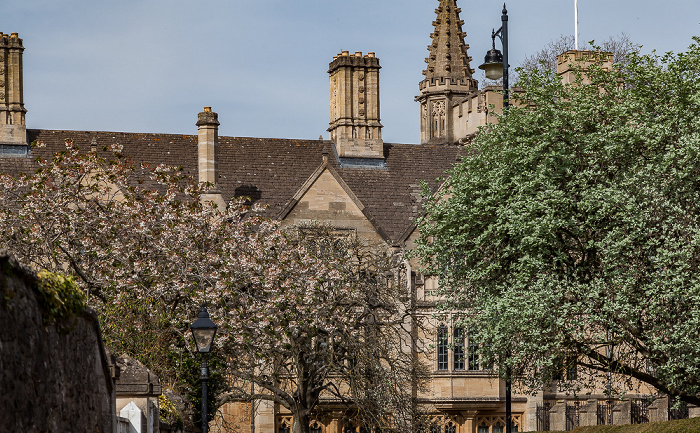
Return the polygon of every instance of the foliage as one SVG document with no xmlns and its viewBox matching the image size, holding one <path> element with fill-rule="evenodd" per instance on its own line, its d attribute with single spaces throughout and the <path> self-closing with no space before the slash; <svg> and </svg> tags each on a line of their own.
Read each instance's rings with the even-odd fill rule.
<svg viewBox="0 0 700 433">
<path fill-rule="evenodd" d="M 358 413 L 358 419 L 370 419 L 378 425 L 406 426 L 413 377 L 421 370 L 410 352 L 410 337 L 403 330 L 411 323 L 404 274 L 387 274 L 392 256 L 386 251 L 372 251 L 351 243 L 322 235 L 322 229 L 308 227 L 309 236 L 289 233 L 236 200 L 223 210 L 200 200 L 209 185 L 198 185 L 178 168 L 159 166 L 134 167 L 118 150 L 82 153 L 68 140 L 66 150 L 49 161 L 40 161 L 38 172 L 16 178 L 0 175 L 0 244 L 32 267 L 65 271 L 73 277 L 99 314 L 106 342 L 114 352 L 129 354 L 155 372 L 162 382 L 189 396 L 194 407 L 199 410 L 198 358 L 192 341 L 187 339 L 188 322 L 195 317 L 201 300 L 206 300 L 211 317 L 220 327 L 210 357 L 210 414 L 228 399 L 266 399 L 278 402 L 295 414 L 295 432 L 308 431 L 309 416 L 322 397 L 334 396 Z M 386 413 L 393 410 L 396 419 L 387 420 Z M 250 381 L 255 382 L 255 394 L 250 396 Z"/>
<path fill-rule="evenodd" d="M 183 425 L 183 421 L 181 416 L 176 406 L 165 394 L 158 395 L 159 409 L 159 415 L 160 419 L 172 425 L 177 426 L 182 429 Z"/>
<path fill-rule="evenodd" d="M 642 56 L 632 52 L 625 67 L 609 72 L 594 67 L 588 71 L 589 85 L 579 76 L 577 82 L 565 85 L 550 71 L 533 70 L 522 77 L 523 92 L 514 96 L 516 106 L 474 140 L 472 155 L 452 170 L 441 194 L 430 197 L 426 205 L 427 216 L 422 222 L 418 250 L 429 274 L 439 275 L 442 289 L 450 301 L 444 307 L 461 310 L 483 344 L 483 356 L 499 365 L 502 376 L 508 368 L 533 391 L 557 374 L 564 360 L 572 360 L 592 375 L 568 385 L 604 387 L 606 372 L 612 372 L 614 394 L 633 384 L 630 377 L 690 403 L 700 403 L 700 268 L 700 116 L 700 49 L 697 37 L 686 53 Z"/>
<path fill-rule="evenodd" d="M 44 312 L 44 323 L 54 323 L 74 317 L 79 316 L 84 313 L 86 307 L 84 294 L 78 287 L 71 277 L 60 274 L 50 272 L 46 270 L 42 270 L 38 274 L 39 281 L 37 286 L 40 296 L 39 300 Z"/>
</svg>

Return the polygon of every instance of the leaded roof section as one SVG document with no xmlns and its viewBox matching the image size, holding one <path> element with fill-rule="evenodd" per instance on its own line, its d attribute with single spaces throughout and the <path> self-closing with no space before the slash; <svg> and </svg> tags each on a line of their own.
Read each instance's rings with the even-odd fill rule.
<svg viewBox="0 0 700 433">
<path fill-rule="evenodd" d="M 470 66 L 471 59 L 466 51 L 469 47 L 465 42 L 466 33 L 462 32 L 464 21 L 460 19 L 461 9 L 457 7 L 456 0 L 439 0 L 439 7 L 435 10 L 437 17 L 433 22 L 434 30 L 431 34 L 432 43 L 428 46 L 429 56 L 425 59 L 427 66 L 423 72 L 427 81 L 431 81 L 449 78 L 453 84 L 460 83 L 476 89 L 476 83 L 472 76 L 474 72 Z"/>
</svg>

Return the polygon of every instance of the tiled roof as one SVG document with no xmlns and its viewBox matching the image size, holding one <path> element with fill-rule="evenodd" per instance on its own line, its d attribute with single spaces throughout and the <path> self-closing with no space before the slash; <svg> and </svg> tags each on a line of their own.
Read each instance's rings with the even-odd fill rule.
<svg viewBox="0 0 700 433">
<path fill-rule="evenodd" d="M 219 137 L 219 164 L 220 186 L 225 200 L 238 196 L 246 196 L 267 205 L 271 216 L 278 216 L 297 191 L 322 163 L 324 150 L 329 153 L 329 162 L 365 207 L 365 213 L 390 243 L 402 242 L 421 211 L 421 179 L 435 187 L 435 179 L 443 175 L 463 151 L 462 147 L 395 144 L 384 144 L 387 169 L 339 168 L 335 160 L 331 142 L 322 140 L 304 140 L 234 137 Z M 47 147 L 32 149 L 32 156 L 48 158 L 55 152 L 64 149 L 64 140 L 69 137 L 82 149 L 89 149 L 93 144 L 99 150 L 114 144 L 123 145 L 123 153 L 137 163 L 146 162 L 181 166 L 193 176 L 197 176 L 197 135 L 41 130 L 28 130 L 28 141 L 43 141 Z M 13 173 L 33 171 L 35 166 L 31 158 L 0 158 L 0 172 Z"/>
</svg>

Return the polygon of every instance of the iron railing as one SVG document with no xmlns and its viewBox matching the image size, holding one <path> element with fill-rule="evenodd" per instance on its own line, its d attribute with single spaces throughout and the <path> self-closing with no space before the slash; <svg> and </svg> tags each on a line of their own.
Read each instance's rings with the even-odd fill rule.
<svg viewBox="0 0 700 433">
<path fill-rule="evenodd" d="M 597 425 L 613 425 L 613 414 L 614 402 L 611 400 L 602 402 L 598 402 L 597 407 Z"/>
<path fill-rule="evenodd" d="M 566 431 L 569 431 L 579 427 L 580 425 L 580 415 L 581 403 L 578 401 L 576 401 L 572 404 L 567 404 L 565 412 L 566 420 Z"/>
<path fill-rule="evenodd" d="M 550 431 L 550 415 L 551 403 L 545 403 L 542 405 L 537 405 L 536 413 L 537 421 L 537 431 Z"/>
</svg>

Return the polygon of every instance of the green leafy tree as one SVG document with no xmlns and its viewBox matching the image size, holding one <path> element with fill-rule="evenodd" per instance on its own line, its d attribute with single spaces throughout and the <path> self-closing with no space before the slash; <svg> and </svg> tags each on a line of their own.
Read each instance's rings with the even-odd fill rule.
<svg viewBox="0 0 700 433">
<path fill-rule="evenodd" d="M 580 378 L 576 385 L 601 386 L 609 372 L 627 386 L 639 380 L 688 403 L 700 404 L 700 130 L 700 41 L 697 37 L 686 53 L 642 56 L 631 52 L 627 64 L 609 72 L 593 67 L 586 78 L 565 86 L 551 71 L 534 70 L 521 76 L 522 93 L 514 95 L 516 105 L 495 125 L 487 126 L 474 141 L 471 154 L 451 171 L 443 189 L 427 201 L 418 250 L 429 274 L 438 275 L 446 298 L 445 308 L 464 311 L 467 324 L 475 328 L 485 358 L 533 389 L 540 388 L 562 368 L 562 360 L 574 361 L 591 376 Z"/>
</svg>

